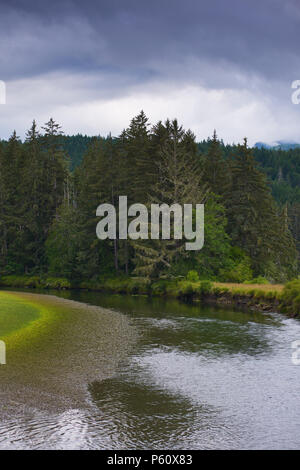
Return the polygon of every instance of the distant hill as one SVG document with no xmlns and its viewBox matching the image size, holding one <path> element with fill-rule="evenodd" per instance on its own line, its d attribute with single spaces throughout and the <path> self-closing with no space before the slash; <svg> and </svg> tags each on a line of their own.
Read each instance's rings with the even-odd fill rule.
<svg viewBox="0 0 300 470">
<path fill-rule="evenodd" d="M 80 134 L 70 136 L 62 136 L 62 144 L 65 150 L 70 157 L 71 163 L 71 168 L 72 170 L 77 167 L 81 163 L 82 159 L 88 148 L 95 139 L 100 137 L 93 137 Z"/>
<path fill-rule="evenodd" d="M 280 141 L 276 142 L 269 144 L 262 142 L 258 142 L 253 146 L 259 149 L 266 148 L 264 149 L 284 150 L 289 150 L 293 149 L 298 148 L 300 147 L 300 143 L 283 141 Z"/>
</svg>

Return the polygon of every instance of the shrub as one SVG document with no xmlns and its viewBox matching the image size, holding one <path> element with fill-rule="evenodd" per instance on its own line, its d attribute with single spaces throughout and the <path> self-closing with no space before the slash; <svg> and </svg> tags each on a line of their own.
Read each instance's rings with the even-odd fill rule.
<svg viewBox="0 0 300 470">
<path fill-rule="evenodd" d="M 221 273 L 222 277 L 226 283 L 227 282 L 241 283 L 247 280 L 252 278 L 252 271 L 249 259 L 247 258 L 241 262 L 234 268 L 229 271 Z"/>
<path fill-rule="evenodd" d="M 67 289 L 71 287 L 71 285 L 70 281 L 64 278 L 56 278 L 48 277 L 42 284 L 41 283 L 42 287 L 53 289 Z"/>
<path fill-rule="evenodd" d="M 280 307 L 283 311 L 287 312 L 294 316 L 300 316 L 300 279 L 297 280 L 291 281 L 286 284 L 282 293 L 280 297 L 282 303 Z"/>
<path fill-rule="evenodd" d="M 227 287 L 219 286 L 215 286 L 217 287 L 213 287 L 212 292 L 217 295 L 221 295 L 226 294 L 230 292 L 230 289 Z"/>
<path fill-rule="evenodd" d="M 164 280 L 154 282 L 151 286 L 151 291 L 152 295 L 164 295 L 166 294 L 167 286 L 167 282 Z"/>
<path fill-rule="evenodd" d="M 192 283 L 186 281 L 182 281 L 184 282 L 179 283 L 177 291 L 177 297 L 182 298 L 191 298 L 196 292 L 196 291 L 193 286 Z"/>
<path fill-rule="evenodd" d="M 213 288 L 213 283 L 211 281 L 207 280 L 202 280 L 200 284 L 200 292 L 203 294 L 207 294 L 211 292 L 212 292 Z"/>
<path fill-rule="evenodd" d="M 190 270 L 187 275 L 186 277 L 187 281 L 192 282 L 197 282 L 199 281 L 199 277 L 198 272 L 194 270 Z"/>
<path fill-rule="evenodd" d="M 128 281 L 127 286 L 127 293 L 132 294 L 148 294 L 150 286 L 150 282 L 148 279 L 144 278 L 133 278 Z"/>
<path fill-rule="evenodd" d="M 103 289 L 110 292 L 115 293 L 127 293 L 130 280 L 127 278 L 116 278 L 114 279 L 109 279 L 103 280 Z"/>
<path fill-rule="evenodd" d="M 38 288 L 67 289 L 72 287 L 70 281 L 64 278 L 55 278 L 49 277 L 45 279 L 41 277 L 37 276 L 17 276 L 11 275 L 13 276 L 6 276 L 1 278 L 1 285 L 8 287 L 33 288 Z"/>
</svg>

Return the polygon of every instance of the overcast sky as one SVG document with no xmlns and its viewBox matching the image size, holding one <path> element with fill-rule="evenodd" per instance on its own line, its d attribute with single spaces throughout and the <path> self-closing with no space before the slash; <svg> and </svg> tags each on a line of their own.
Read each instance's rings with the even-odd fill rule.
<svg viewBox="0 0 300 470">
<path fill-rule="evenodd" d="M 208 137 L 216 127 L 218 135 L 226 142 L 237 142 L 247 135 L 249 142 L 287 140 L 300 141 L 300 106 L 291 103 L 291 83 L 300 78 L 299 47 L 300 25 L 300 0 L 153 0 L 45 1 L 0 0 L 0 80 L 6 81 L 7 103 L 0 105 L 0 138 L 7 138 L 14 128 L 22 138 L 34 117 L 40 126 L 51 116 L 62 124 L 65 133 L 108 134 L 118 135 L 134 115 L 143 109 L 152 123 L 162 119 L 177 117 L 186 128 L 191 128 L 199 140 Z"/>
</svg>

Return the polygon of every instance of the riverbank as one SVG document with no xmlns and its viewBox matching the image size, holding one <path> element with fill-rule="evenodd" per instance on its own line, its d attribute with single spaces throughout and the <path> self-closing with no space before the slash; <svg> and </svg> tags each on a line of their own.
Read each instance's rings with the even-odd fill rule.
<svg viewBox="0 0 300 470">
<path fill-rule="evenodd" d="M 6 276 L 0 278 L 0 286 L 10 288 L 65 289 L 80 289 L 111 293 L 135 295 L 162 296 L 187 300 L 200 300 L 212 304 L 227 305 L 259 311 L 276 311 L 292 317 L 300 317 L 300 280 L 291 281 L 286 284 L 242 284 L 213 282 L 206 280 L 194 282 L 183 280 L 161 280 L 153 282 L 148 279 L 123 277 L 96 281 L 72 282 L 63 278 L 42 277 L 36 276 Z"/>
<path fill-rule="evenodd" d="M 26 404 L 26 410 L 31 409 L 63 411 L 71 407 L 82 407 L 86 399 L 86 386 L 96 380 L 101 381 L 112 376 L 120 363 L 137 340 L 137 332 L 131 325 L 127 317 L 117 312 L 75 301 L 57 297 L 50 295 L 8 291 L 0 293 L 1 320 L 0 325 L 0 339 L 6 343 L 6 365 L 0 367 L 0 393 L 5 399 L 5 403 L 0 406 L 0 418 L 10 414 L 11 409 L 19 405 L 20 411 Z M 89 342 L 85 341 L 88 334 Z M 10 387 L 14 382 L 14 389 Z"/>
</svg>

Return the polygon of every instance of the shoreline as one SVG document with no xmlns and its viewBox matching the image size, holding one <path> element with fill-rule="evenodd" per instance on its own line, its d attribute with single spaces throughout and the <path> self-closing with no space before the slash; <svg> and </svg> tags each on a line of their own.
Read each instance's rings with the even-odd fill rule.
<svg viewBox="0 0 300 470">
<path fill-rule="evenodd" d="M 150 297 L 155 296 L 174 298 L 188 302 L 194 300 L 199 300 L 205 303 L 263 312 L 274 312 L 281 313 L 294 318 L 300 317 L 300 280 L 291 281 L 284 285 L 280 284 L 243 284 L 212 282 L 205 280 L 194 282 L 183 280 L 167 280 L 153 281 L 143 278 L 122 278 L 104 279 L 100 281 L 88 281 L 72 283 L 68 279 L 32 276 L 7 276 L 0 278 L 0 287 L 9 288 L 33 289 L 80 290 L 94 291 L 110 294 L 145 295 Z"/>
<path fill-rule="evenodd" d="M 58 297 L 54 295 L 15 291 L 6 293 L 12 300 L 17 299 L 25 305 L 30 304 L 40 310 L 40 316 L 4 337 L 7 349 L 7 357 L 6 364 L 0 367 L 1 393 L 9 397 L 4 407 L 0 405 L 0 417 L 5 416 L 7 410 L 14 409 L 16 402 L 21 410 L 25 405 L 31 409 L 63 412 L 70 407 L 80 408 L 87 405 L 88 396 L 86 385 L 112 377 L 138 338 L 138 332 L 123 314 L 108 309 Z M 85 342 L 87 331 L 89 336 L 89 343 Z M 13 390 L 10 383 L 14 383 Z"/>
</svg>

